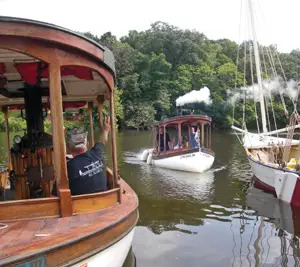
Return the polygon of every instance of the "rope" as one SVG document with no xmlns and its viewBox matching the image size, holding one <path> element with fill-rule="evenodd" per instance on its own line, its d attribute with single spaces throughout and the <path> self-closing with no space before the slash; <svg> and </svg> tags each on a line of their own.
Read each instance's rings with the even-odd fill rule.
<svg viewBox="0 0 300 267">
<path fill-rule="evenodd" d="M 252 47 L 250 41 L 249 43 L 250 59 L 250 67 L 251 75 L 252 85 L 254 85 L 254 80 L 253 69 L 253 65 L 252 56 L 253 58 L 252 51 Z M 260 129 L 259 124 L 257 110 L 256 103 L 254 95 L 255 93 L 254 86 L 252 86 L 253 88 L 253 99 L 254 103 L 255 115 L 256 120 L 257 128 L 258 133 L 260 133 Z"/>
<path fill-rule="evenodd" d="M 244 91 L 243 108 L 242 126 L 242 130 L 244 128 L 245 124 L 245 113 L 246 97 L 246 64 L 247 52 L 246 48 L 247 46 L 245 45 L 244 53 L 245 57 L 244 66 L 244 79 L 243 81 Z"/>
<path fill-rule="evenodd" d="M 276 119 L 275 112 L 273 104 L 273 100 L 270 90 L 268 90 L 268 94 L 270 95 L 268 95 L 270 100 L 272 112 L 274 124 L 275 130 L 277 130 L 277 124 Z M 265 70 L 265 72 L 268 76 L 268 71 L 266 66 L 266 62 L 264 52 L 262 53 L 263 57 L 263 62 Z M 277 132 L 277 136 L 278 138 L 278 134 Z"/>
<path fill-rule="evenodd" d="M 235 78 L 234 93 L 236 93 L 237 89 L 237 85 L 238 69 L 239 57 L 239 53 L 241 45 L 241 43 L 238 47 L 237 51 L 236 66 Z M 239 41 L 240 43 L 241 28 L 242 12 L 243 1 L 241 1 L 240 6 L 240 13 L 239 30 Z M 232 123 L 232 125 L 234 125 L 235 117 L 235 102 L 234 100 L 233 106 Z"/>
</svg>

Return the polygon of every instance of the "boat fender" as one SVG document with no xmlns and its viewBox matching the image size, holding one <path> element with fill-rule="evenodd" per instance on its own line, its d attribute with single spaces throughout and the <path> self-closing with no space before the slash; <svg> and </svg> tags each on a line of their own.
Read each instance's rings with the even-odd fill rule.
<svg viewBox="0 0 300 267">
<path fill-rule="evenodd" d="M 148 157 L 149 153 L 149 149 L 145 149 L 147 150 L 144 150 L 141 156 L 141 160 L 144 161 L 146 161 Z"/>
<path fill-rule="evenodd" d="M 150 164 L 148 165 L 152 164 L 152 152 L 150 153 L 149 154 L 147 158 L 147 164 Z"/>
</svg>

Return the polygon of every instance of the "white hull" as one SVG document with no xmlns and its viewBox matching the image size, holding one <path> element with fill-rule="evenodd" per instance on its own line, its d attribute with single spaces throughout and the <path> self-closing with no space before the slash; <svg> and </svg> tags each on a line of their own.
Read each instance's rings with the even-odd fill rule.
<svg viewBox="0 0 300 267">
<path fill-rule="evenodd" d="M 116 243 L 112 245 L 104 250 L 88 258 L 72 266 L 79 267 L 85 266 L 88 267 L 122 267 L 125 260 L 132 244 L 134 233 L 134 229 L 132 229 L 128 234 Z"/>
<path fill-rule="evenodd" d="M 284 201 L 299 206 L 300 191 L 300 187 L 299 176 L 297 173 L 286 171 L 272 167 L 262 163 L 249 158 L 249 162 L 253 173 L 256 178 L 262 183 L 261 186 L 268 191 L 274 191 L 279 199 Z"/>
<path fill-rule="evenodd" d="M 214 156 L 204 152 L 199 151 L 197 152 L 193 152 L 186 154 L 174 156 L 172 156 L 160 159 L 153 159 L 152 157 L 152 153 L 150 152 L 148 156 L 147 162 L 148 164 L 152 164 L 159 167 L 171 169 L 176 170 L 192 172 L 201 173 L 209 169 L 210 169 L 213 164 L 214 160 Z"/>
</svg>

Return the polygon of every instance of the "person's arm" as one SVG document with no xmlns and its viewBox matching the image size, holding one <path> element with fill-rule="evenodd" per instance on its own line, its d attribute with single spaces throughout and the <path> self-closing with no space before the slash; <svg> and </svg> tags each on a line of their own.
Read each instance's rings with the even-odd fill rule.
<svg viewBox="0 0 300 267">
<path fill-rule="evenodd" d="M 110 117 L 106 117 L 104 121 L 103 126 L 101 129 L 99 142 L 102 142 L 104 144 L 106 143 L 108 139 L 108 135 L 110 131 L 111 127 L 110 121 Z"/>
</svg>

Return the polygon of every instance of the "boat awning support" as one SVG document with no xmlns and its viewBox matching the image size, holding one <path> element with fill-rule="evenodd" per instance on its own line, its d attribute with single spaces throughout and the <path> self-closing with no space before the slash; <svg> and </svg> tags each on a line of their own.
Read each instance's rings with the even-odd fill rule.
<svg viewBox="0 0 300 267">
<path fill-rule="evenodd" d="M 11 161 L 10 146 L 10 142 L 9 129 L 8 112 L 8 107 L 3 107 L 4 116 L 5 120 L 5 124 L 6 140 L 6 146 L 8 158 L 8 169 L 11 170 Z"/>
<path fill-rule="evenodd" d="M 69 187 L 67 172 L 66 157 L 66 148 L 64 135 L 63 122 L 62 96 L 61 89 L 61 80 L 60 67 L 59 63 L 53 62 L 49 64 L 50 101 L 51 107 L 52 130 L 53 140 L 53 147 L 55 156 L 54 159 L 54 164 L 55 176 L 57 188 L 58 195 L 60 198 L 60 202 L 61 216 L 64 217 L 68 216 L 72 216 L 72 206 L 71 193 Z"/>
<path fill-rule="evenodd" d="M 89 118 L 90 134 L 92 148 L 95 144 L 94 134 L 93 123 L 93 113 L 92 115 L 93 107 L 93 102 L 89 102 L 88 105 L 89 114 Z"/>
<path fill-rule="evenodd" d="M 111 132 L 112 153 L 113 173 L 113 178 L 114 188 L 117 184 L 119 187 L 121 186 L 120 183 L 118 173 L 117 155 L 116 140 L 116 136 L 115 129 L 116 131 L 115 125 L 115 121 L 114 102 L 114 90 L 109 91 L 110 112 Z M 120 204 L 122 202 L 121 195 L 122 195 L 121 188 L 120 187 L 119 195 L 119 200 Z"/>
</svg>

